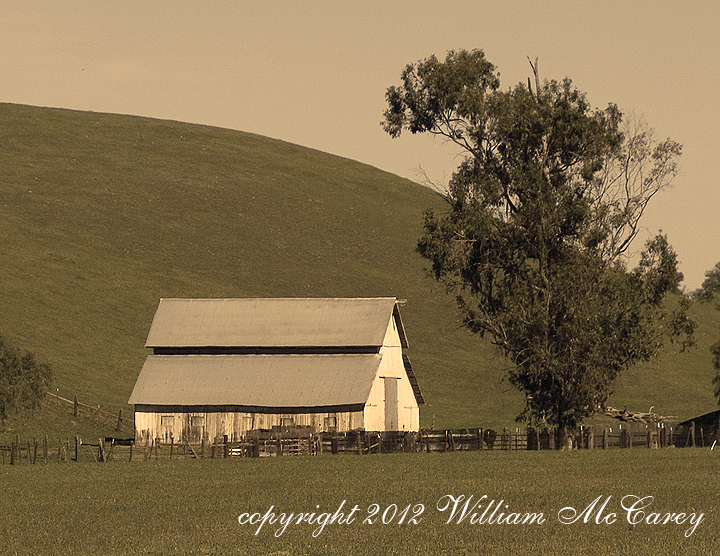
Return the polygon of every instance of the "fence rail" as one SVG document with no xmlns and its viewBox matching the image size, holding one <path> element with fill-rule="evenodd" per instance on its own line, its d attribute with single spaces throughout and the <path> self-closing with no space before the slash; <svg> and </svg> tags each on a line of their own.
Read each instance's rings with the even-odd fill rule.
<svg viewBox="0 0 720 556">
<path fill-rule="evenodd" d="M 54 462 L 72 462 L 144 461 L 163 459 L 213 459 L 237 457 L 275 457 L 305 455 L 340 454 L 419 453 L 489 450 L 545 450 L 558 448 L 561 444 L 558 431 L 545 429 L 504 429 L 500 433 L 490 429 L 474 428 L 455 430 L 408 432 L 379 432 L 357 431 L 341 433 L 312 433 L 308 427 L 276 427 L 271 430 L 255 430 L 235 442 L 226 438 L 206 439 L 199 444 L 177 443 L 164 443 L 157 439 L 145 439 L 139 442 L 102 438 L 89 442 L 82 440 L 79 436 L 53 439 L 47 437 L 22 440 L 16 435 L 13 439 L 6 436 L 0 448 L 0 461 L 4 464 L 32 464 Z M 588 427 L 581 429 L 573 440 L 574 449 L 601 449 L 658 448 L 670 446 L 713 446 L 720 438 L 717 427 L 674 427 L 657 425 L 626 424 L 616 428 Z"/>
<path fill-rule="evenodd" d="M 78 401 L 77 395 L 73 400 L 60 396 L 59 391 L 55 393 L 48 392 L 43 400 L 45 404 L 52 404 L 61 405 L 72 410 L 73 417 L 84 416 L 93 419 L 97 422 L 101 422 L 108 426 L 113 426 L 117 432 L 133 432 L 134 426 L 133 419 L 126 420 L 123 416 L 122 409 L 116 414 L 101 409 L 100 405 L 89 405 Z"/>
</svg>

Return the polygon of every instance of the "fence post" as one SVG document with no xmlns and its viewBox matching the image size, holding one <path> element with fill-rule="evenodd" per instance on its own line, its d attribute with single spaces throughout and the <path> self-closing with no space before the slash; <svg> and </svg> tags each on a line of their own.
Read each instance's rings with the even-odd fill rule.
<svg viewBox="0 0 720 556">
<path fill-rule="evenodd" d="M 691 423 L 690 431 L 690 435 L 691 447 L 695 447 L 696 446 L 695 437 L 695 423 L 693 420 Z"/>
<path fill-rule="evenodd" d="M 73 416 L 76 417 L 78 416 L 78 404 L 77 395 L 74 396 L 73 409 Z"/>
<path fill-rule="evenodd" d="M 122 422 L 122 409 L 119 410 L 117 425 L 116 428 L 117 432 L 121 430 Z"/>
</svg>

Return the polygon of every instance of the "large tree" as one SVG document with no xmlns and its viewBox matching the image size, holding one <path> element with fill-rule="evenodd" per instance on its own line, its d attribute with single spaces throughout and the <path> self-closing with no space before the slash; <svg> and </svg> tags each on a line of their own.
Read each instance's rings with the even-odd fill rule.
<svg viewBox="0 0 720 556">
<path fill-rule="evenodd" d="M 676 289 L 681 279 L 675 255 L 664 234 L 648 241 L 637 268 L 628 271 L 625 257 L 639 230 L 639 221 L 650 199 L 673 179 L 681 146 L 670 140 L 656 142 L 647 126 L 631 121 L 628 127 L 616 105 L 594 110 L 570 80 L 540 82 L 536 63 L 532 65 L 534 81 L 501 91 L 498 73 L 481 50 L 450 52 L 443 62 L 433 56 L 404 68 L 401 85 L 388 88 L 383 127 L 394 138 L 403 132 L 436 134 L 456 144 L 464 155 L 445 192 L 449 210 L 441 214 L 427 212 L 418 252 L 432 263 L 433 275 L 455 293 L 467 326 L 500 346 L 513 365 L 508 379 L 526 395 L 526 407 L 518 419 L 559 426 L 569 432 L 598 410 L 610 395 L 612 380 L 624 369 L 657 353 L 667 333 L 691 335 L 694 325 L 685 316 L 685 300 L 673 314 L 665 314 L 665 295 Z"/>
</svg>

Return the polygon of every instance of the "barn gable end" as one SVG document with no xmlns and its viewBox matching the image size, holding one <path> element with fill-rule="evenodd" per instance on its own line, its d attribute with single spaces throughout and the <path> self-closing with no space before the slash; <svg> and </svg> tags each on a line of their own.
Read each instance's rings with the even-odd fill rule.
<svg viewBox="0 0 720 556">
<path fill-rule="evenodd" d="M 146 360 L 129 401 L 135 408 L 136 437 L 195 442 L 205 437 L 227 436 L 236 440 L 253 430 L 289 424 L 307 426 L 316 432 L 328 430 L 419 430 L 419 403 L 423 403 L 412 368 L 403 352 L 408 344 L 395 298 L 304 299 L 277 298 L 273 299 L 161 299 L 145 344 L 154 351 Z"/>
</svg>

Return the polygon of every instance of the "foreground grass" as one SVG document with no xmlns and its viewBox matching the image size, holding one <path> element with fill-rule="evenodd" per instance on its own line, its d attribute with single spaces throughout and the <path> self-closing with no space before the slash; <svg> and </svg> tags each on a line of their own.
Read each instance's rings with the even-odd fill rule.
<svg viewBox="0 0 720 556">
<path fill-rule="evenodd" d="M 531 549 L 533 554 L 714 554 L 719 547 L 718 514 L 720 507 L 716 478 L 720 463 L 720 453 L 706 449 L 642 450 L 578 452 L 488 452 L 433 454 L 399 454 L 360 457 L 330 456 L 249 460 L 159 461 L 138 463 L 24 465 L 0 467 L 0 486 L 5 496 L 0 532 L 4 541 L 0 552 L 11 554 L 353 554 L 517 554 Z M 450 514 L 438 511 L 438 501 L 445 495 L 483 497 L 503 504 L 505 512 L 542 512 L 545 523 L 518 525 L 447 523 Z M 256 535 L 258 525 L 238 525 L 238 516 L 244 513 L 264 515 L 272 506 L 274 512 L 334 513 L 345 500 L 344 512 L 358 505 L 353 524 L 331 524 L 313 538 L 318 524 L 292 524 L 276 538 L 279 525 L 265 524 Z M 647 511 L 703 513 L 705 517 L 690 537 L 684 537 L 689 525 L 629 525 L 620 503 L 625 495 L 654 496 L 654 503 Z M 591 522 L 562 525 L 557 512 L 570 505 L 580 511 L 598 497 L 611 497 L 603 515 L 616 512 L 617 522 L 608 525 Z M 384 526 L 381 513 L 393 503 L 399 508 L 425 506 L 416 524 L 397 524 L 399 516 Z M 375 524 L 363 524 L 372 503 L 381 507 Z"/>
</svg>

